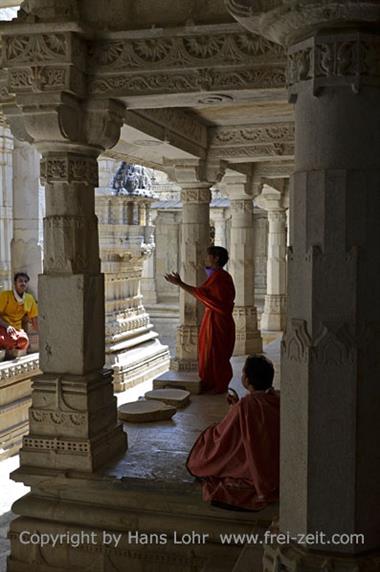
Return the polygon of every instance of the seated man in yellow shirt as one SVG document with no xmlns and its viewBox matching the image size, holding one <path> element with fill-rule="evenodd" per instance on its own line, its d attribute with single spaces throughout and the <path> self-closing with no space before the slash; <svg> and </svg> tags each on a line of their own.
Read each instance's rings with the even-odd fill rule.
<svg viewBox="0 0 380 572">
<path fill-rule="evenodd" d="M 14 285 L 12 290 L 4 291 L 0 292 L 0 349 L 6 349 L 9 353 L 13 350 L 19 350 L 26 349 L 29 344 L 29 339 L 23 328 L 22 322 L 26 318 L 30 320 L 34 329 L 38 332 L 38 309 L 37 304 L 32 295 L 26 292 L 29 280 L 29 276 L 23 272 L 17 272 L 14 277 Z"/>
</svg>

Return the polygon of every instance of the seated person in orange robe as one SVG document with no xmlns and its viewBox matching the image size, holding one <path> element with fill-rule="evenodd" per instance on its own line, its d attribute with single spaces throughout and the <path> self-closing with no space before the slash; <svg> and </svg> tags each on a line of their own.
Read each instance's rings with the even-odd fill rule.
<svg viewBox="0 0 380 572">
<path fill-rule="evenodd" d="M 235 289 L 231 275 L 222 268 L 228 262 L 228 252 L 224 247 L 212 246 L 207 249 L 206 266 L 207 280 L 199 287 L 190 286 L 182 281 L 178 273 L 164 275 L 167 281 L 178 286 L 195 297 L 205 306 L 205 310 L 199 331 L 198 350 L 198 365 L 202 392 L 223 393 L 227 391 L 228 385 L 233 375 L 230 359 L 232 355 L 235 342 L 235 324 L 232 316 L 235 294 Z"/>
<path fill-rule="evenodd" d="M 12 290 L 4 291 L 0 292 L 0 349 L 5 349 L 11 352 L 14 350 L 26 349 L 30 343 L 28 337 L 22 326 L 22 320 L 29 319 L 32 323 L 33 328 L 38 331 L 38 310 L 36 302 L 31 294 L 26 292 L 29 280 L 29 276 L 23 272 L 17 272 L 14 277 L 14 286 Z"/>
<path fill-rule="evenodd" d="M 223 507 L 251 510 L 259 510 L 279 499 L 279 451 L 280 429 L 280 402 L 279 393 L 273 390 L 272 386 L 274 371 L 273 364 L 261 355 L 255 355 L 247 358 L 242 373 L 242 383 L 249 393 L 241 399 L 229 395 L 227 399 L 230 404 L 230 408 L 223 420 L 205 430 L 197 439 L 188 457 L 187 468 L 191 474 L 201 480 L 204 500 Z"/>
</svg>

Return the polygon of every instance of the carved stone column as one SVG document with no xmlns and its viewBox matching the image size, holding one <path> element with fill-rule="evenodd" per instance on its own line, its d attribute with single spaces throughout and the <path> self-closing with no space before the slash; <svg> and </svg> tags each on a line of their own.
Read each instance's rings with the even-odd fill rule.
<svg viewBox="0 0 380 572">
<path fill-rule="evenodd" d="M 283 201 L 283 194 L 264 184 L 264 188 L 260 196 L 256 198 L 256 204 L 268 212 L 268 249 L 267 272 L 267 292 L 265 299 L 264 311 L 261 318 L 261 330 L 281 331 L 285 328 L 286 312 L 286 213 Z"/>
<path fill-rule="evenodd" d="M 209 183 L 198 184 L 180 182 L 182 189 L 181 195 L 182 203 L 181 269 L 181 276 L 184 282 L 194 285 L 198 285 L 205 281 L 204 263 L 206 250 L 209 245 L 209 206 L 211 195 Z M 173 367 L 179 370 L 189 371 L 197 369 L 198 365 L 197 357 L 198 353 L 198 330 L 203 314 L 203 308 L 192 295 L 180 290 L 180 325 L 177 330 L 176 357 L 173 361 Z"/>
<path fill-rule="evenodd" d="M 211 183 L 207 181 L 206 166 L 196 162 L 175 165 L 174 175 L 176 182 L 181 186 L 182 212 L 181 235 L 181 262 L 180 275 L 184 282 L 193 285 L 199 285 L 207 279 L 204 269 L 204 264 L 207 248 L 210 243 L 210 219 Z M 171 361 L 171 372 L 162 376 L 155 381 L 155 386 L 159 387 L 171 380 L 195 393 L 199 391 L 200 386 L 198 374 L 198 333 L 203 313 L 203 307 L 194 297 L 180 289 L 180 324 L 177 329 L 176 342 L 176 356 Z"/>
<path fill-rule="evenodd" d="M 257 310 L 255 304 L 254 281 L 254 235 L 253 196 L 259 183 L 253 175 L 234 174 L 228 173 L 223 179 L 223 186 L 230 199 L 230 210 L 231 214 L 230 233 L 229 269 L 234 281 L 236 293 L 234 311 L 234 318 L 236 326 L 236 338 L 234 355 L 244 355 L 262 351 L 262 339 L 258 329 Z"/>
<path fill-rule="evenodd" d="M 156 255 L 155 257 L 156 247 L 151 255 L 144 260 L 141 281 L 141 290 L 145 306 L 149 306 L 157 304 L 158 300 L 157 296 L 156 279 Z M 147 205 L 147 223 L 149 226 L 153 226 L 156 218 L 156 212 L 152 213 L 150 205 Z M 153 234 L 153 238 L 155 241 L 155 237 Z"/>
<path fill-rule="evenodd" d="M 234 280 L 236 294 L 234 310 L 233 314 L 236 326 L 236 338 L 234 355 L 244 355 L 262 351 L 262 341 L 257 322 L 257 311 L 254 299 L 254 237 L 253 214 L 253 202 L 252 198 L 231 199 L 231 222 L 230 255 L 229 268 Z"/>
<path fill-rule="evenodd" d="M 263 14 L 256 13 L 258 2 L 231 0 L 230 4 L 242 23 L 272 39 L 289 45 L 288 77 L 290 96 L 295 105 L 296 145 L 295 171 L 290 198 L 291 216 L 288 291 L 288 320 L 282 348 L 282 399 L 280 531 L 295 535 L 323 531 L 327 542 L 318 537 L 312 546 L 271 544 L 266 547 L 264 566 L 265 571 L 280 570 L 375 570 L 379 564 L 372 551 L 379 550 L 380 514 L 373 508 L 380 505 L 378 437 L 380 430 L 378 404 L 380 400 L 380 259 L 378 249 L 380 238 L 379 100 L 380 6 L 378 2 L 308 2 L 293 9 L 290 3 Z M 358 542 L 348 540 L 351 533 L 364 535 Z M 343 534 L 347 536 L 334 542 L 332 534 Z"/>
<path fill-rule="evenodd" d="M 13 219 L 12 206 L 12 161 L 13 137 L 8 127 L 4 123 L 0 127 L 0 290 L 8 289 L 12 287 L 11 266 L 11 256 L 10 247 L 12 236 Z"/>
<path fill-rule="evenodd" d="M 11 244 L 12 273 L 25 270 L 30 277 L 29 290 L 38 299 L 37 282 L 38 276 L 42 271 L 42 248 L 40 242 L 40 228 L 41 222 L 39 216 L 39 157 L 37 151 L 29 143 L 21 142 L 15 138 L 13 156 L 13 238 Z"/>
<path fill-rule="evenodd" d="M 226 248 L 226 227 L 225 208 L 214 208 L 211 212 L 212 220 L 215 230 L 214 245 L 219 246 Z"/>
<path fill-rule="evenodd" d="M 33 142 L 42 156 L 41 173 L 46 195 L 46 216 L 44 220 L 44 272 L 39 278 L 40 368 L 44 374 L 36 378 L 33 385 L 29 435 L 24 438 L 20 454 L 21 466 L 19 473 L 27 483 L 31 468 L 36 475 L 42 470 L 75 470 L 92 472 L 126 449 L 126 436 L 117 420 L 116 399 L 113 395 L 111 370 L 105 370 L 104 279 L 100 271 L 98 235 L 94 188 L 98 185 L 98 155 L 118 141 L 124 110 L 123 105 L 113 101 L 96 101 L 85 99 L 85 46 L 79 33 L 69 31 L 39 33 L 39 29 L 2 37 L 9 88 L 15 95 L 16 104 L 6 101 L 2 107 L 11 126 L 18 138 Z"/>
</svg>

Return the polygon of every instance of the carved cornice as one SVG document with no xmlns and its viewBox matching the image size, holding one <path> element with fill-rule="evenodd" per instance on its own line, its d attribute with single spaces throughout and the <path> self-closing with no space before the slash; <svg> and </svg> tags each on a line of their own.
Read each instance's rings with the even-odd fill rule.
<svg viewBox="0 0 380 572">
<path fill-rule="evenodd" d="M 126 72 L 167 70 L 176 68 L 181 69 L 200 67 L 212 67 L 224 65 L 236 66 L 249 63 L 262 64 L 273 62 L 282 63 L 285 59 L 283 48 L 259 36 L 245 32 L 240 29 L 222 33 L 215 31 L 211 34 L 209 29 L 203 31 L 199 26 L 199 32 L 195 34 L 184 33 L 168 36 L 158 37 L 156 33 L 150 35 L 145 32 L 142 38 L 128 38 L 107 40 L 98 42 L 90 48 L 89 63 L 100 72 L 121 71 Z"/>
<path fill-rule="evenodd" d="M 3 58 L 4 64 L 8 69 L 8 91 L 12 94 L 40 93 L 65 91 L 81 97 L 85 95 L 86 89 L 84 75 L 86 60 L 86 47 L 84 41 L 77 34 L 70 32 L 48 32 L 39 33 L 12 35 L 4 35 L 2 39 L 3 47 Z M 7 98 L 7 94 L 3 93 L 3 97 Z"/>
<path fill-rule="evenodd" d="M 380 36 L 368 33 L 358 32 L 338 32 L 340 33 L 318 35 L 295 45 L 290 48 L 288 62 L 288 85 L 290 97 L 294 98 L 303 87 L 311 87 L 315 96 L 321 89 L 329 87 L 349 87 L 357 94 L 362 86 L 380 86 Z"/>
<path fill-rule="evenodd" d="M 233 159 L 236 158 L 252 158 L 253 160 L 268 156 L 287 156 L 292 157 L 294 154 L 294 124 L 284 124 L 274 125 L 266 125 L 221 127 L 213 128 L 210 131 L 209 144 L 210 142 L 210 157 L 215 158 Z"/>
<path fill-rule="evenodd" d="M 294 124 L 272 124 L 270 125 L 242 126 L 222 127 L 218 127 L 210 129 L 210 147 L 237 145 L 276 143 L 293 142 L 294 138 Z"/>
<path fill-rule="evenodd" d="M 184 30 L 170 37 L 147 31 L 139 32 L 142 37 L 109 39 L 95 43 L 89 48 L 89 64 L 92 69 L 93 77 L 90 87 L 91 92 L 97 95 L 109 94 L 127 96 L 173 93 L 183 93 L 217 90 L 283 88 L 285 80 L 284 72 L 285 54 L 282 47 L 278 46 L 259 36 L 242 31 L 238 25 L 232 25 L 222 34 L 219 27 L 199 26 L 197 33 L 189 33 Z"/>
<path fill-rule="evenodd" d="M 231 147 L 221 147 L 211 148 L 209 154 L 209 159 L 242 160 L 264 160 L 269 157 L 274 158 L 285 157 L 283 158 L 290 159 L 294 157 L 294 143 L 271 143 L 273 144 L 257 145 L 250 145 Z"/>
<path fill-rule="evenodd" d="M 173 93 L 186 93 L 206 91 L 224 91 L 244 89 L 258 89 L 283 88 L 286 82 L 285 69 L 282 65 L 264 67 L 229 68 L 219 69 L 202 68 L 181 71 L 177 69 L 162 72 L 152 73 L 147 72 L 118 74 L 114 75 L 98 75 L 90 81 L 89 89 L 92 94 L 99 96 L 131 96 Z"/>
</svg>

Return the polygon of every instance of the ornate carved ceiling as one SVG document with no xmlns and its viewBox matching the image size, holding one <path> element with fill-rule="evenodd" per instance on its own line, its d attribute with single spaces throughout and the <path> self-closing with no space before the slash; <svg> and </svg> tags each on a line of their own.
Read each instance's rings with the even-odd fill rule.
<svg viewBox="0 0 380 572">
<path fill-rule="evenodd" d="M 294 134 L 292 111 L 286 100 L 285 79 L 285 53 L 282 47 L 243 29 L 228 13 L 222 0 L 132 0 L 127 3 L 120 0 L 88 1 L 65 0 L 64 5 L 57 0 L 25 0 L 17 20 L 0 26 L 3 48 L 3 70 L 0 74 L 0 99 L 17 135 L 22 138 L 21 110 L 35 110 L 50 103 L 79 111 L 80 102 L 85 98 L 116 99 L 126 105 L 125 123 L 119 143 L 112 151 L 115 156 L 133 157 L 143 163 L 158 166 L 177 159 L 197 158 L 225 161 L 232 165 L 253 162 L 291 161 L 294 153 Z"/>
</svg>

